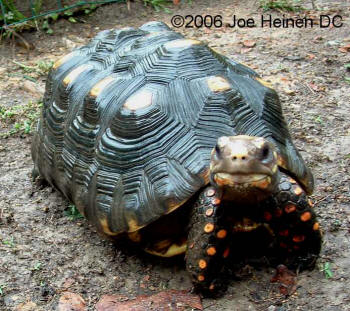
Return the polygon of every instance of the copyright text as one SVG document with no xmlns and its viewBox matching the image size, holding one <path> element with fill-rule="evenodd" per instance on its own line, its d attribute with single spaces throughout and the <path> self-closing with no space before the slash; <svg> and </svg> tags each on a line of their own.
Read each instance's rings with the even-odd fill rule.
<svg viewBox="0 0 350 311">
<path fill-rule="evenodd" d="M 316 27 L 323 28 L 331 28 L 329 27 L 339 28 L 343 26 L 342 16 L 338 15 L 321 15 L 317 18 L 299 17 L 285 17 L 285 14 L 281 17 L 273 17 L 270 15 L 265 14 L 260 16 L 260 18 L 254 18 L 240 17 L 236 15 L 233 15 L 231 21 L 225 23 L 221 15 L 210 16 L 212 15 L 188 15 L 184 16 L 180 15 L 174 15 L 171 19 L 171 23 L 173 27 L 178 28 L 184 27 L 185 28 L 223 28 L 221 27 L 230 28 L 251 28 L 255 27 L 268 28 L 312 28 Z"/>
</svg>

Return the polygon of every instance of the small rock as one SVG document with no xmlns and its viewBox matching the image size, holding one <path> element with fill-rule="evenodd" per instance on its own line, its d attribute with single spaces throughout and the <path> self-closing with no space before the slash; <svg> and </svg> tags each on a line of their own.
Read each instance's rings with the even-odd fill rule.
<svg viewBox="0 0 350 311">
<path fill-rule="evenodd" d="M 6 73 L 7 69 L 2 67 L 0 67 L 0 75 L 2 75 Z"/>
<path fill-rule="evenodd" d="M 64 45 L 69 49 L 73 49 L 77 47 L 77 44 L 72 41 L 72 40 L 65 38 L 62 39 Z"/>
<path fill-rule="evenodd" d="M 275 311 L 276 309 L 276 307 L 272 305 L 268 307 L 267 311 Z"/>
<path fill-rule="evenodd" d="M 57 311 L 85 311 L 86 309 L 86 305 L 84 300 L 80 295 L 70 292 L 66 291 L 68 292 L 64 292 L 62 296 L 60 297 Z"/>
<path fill-rule="evenodd" d="M 24 90 L 30 93 L 36 97 L 36 98 L 40 98 L 43 96 L 44 92 L 44 90 L 39 86 L 35 83 L 31 81 L 27 80 L 23 83 L 22 87 Z"/>
<path fill-rule="evenodd" d="M 342 43 L 338 40 L 329 40 L 331 41 L 327 41 L 326 44 L 328 46 L 336 46 L 341 44 Z"/>
<path fill-rule="evenodd" d="M 284 90 L 285 94 L 292 96 L 296 95 L 295 94 L 295 91 L 287 88 L 285 89 Z"/>
</svg>

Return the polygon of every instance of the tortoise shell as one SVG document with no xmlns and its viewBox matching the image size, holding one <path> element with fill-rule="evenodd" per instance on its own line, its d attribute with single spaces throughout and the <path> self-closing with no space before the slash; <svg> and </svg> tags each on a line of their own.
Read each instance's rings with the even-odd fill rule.
<svg viewBox="0 0 350 311">
<path fill-rule="evenodd" d="M 122 232 L 133 232 L 178 208 L 204 186 L 209 183 L 210 153 L 219 136 L 248 135 L 265 137 L 276 145 L 279 152 L 279 166 L 300 182 L 309 193 L 313 190 L 313 177 L 291 140 L 276 92 L 260 79 L 257 73 L 245 66 L 217 53 L 199 41 L 186 39 L 161 22 L 150 22 L 137 29 L 131 28 L 102 31 L 87 45 L 75 50 L 55 63 L 48 77 L 41 116 L 32 146 L 32 155 L 35 165 L 33 174 L 39 174 L 62 192 L 92 222 L 107 235 L 115 235 Z"/>
</svg>

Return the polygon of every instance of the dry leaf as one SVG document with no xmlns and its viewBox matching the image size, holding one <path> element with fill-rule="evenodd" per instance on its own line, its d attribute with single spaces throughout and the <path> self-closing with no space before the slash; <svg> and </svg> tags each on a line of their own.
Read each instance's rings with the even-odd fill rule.
<svg viewBox="0 0 350 311">
<path fill-rule="evenodd" d="M 244 41 L 243 42 L 243 46 L 248 48 L 252 48 L 255 47 L 256 43 L 255 41 L 251 40 L 246 40 Z"/>
<path fill-rule="evenodd" d="M 86 310 L 85 305 L 86 307 L 85 302 L 83 298 L 79 295 L 71 292 L 66 291 L 68 292 L 63 292 L 63 295 L 60 297 L 58 307 L 58 311 L 84 311 Z"/>
<path fill-rule="evenodd" d="M 296 288 L 296 274 L 288 269 L 286 266 L 281 264 L 276 268 L 276 272 L 274 276 L 269 280 L 273 283 L 278 283 L 279 285 L 279 289 L 280 293 L 287 296 L 292 294 L 295 292 Z"/>
<path fill-rule="evenodd" d="M 75 282 L 76 281 L 72 278 L 67 278 L 62 286 L 63 288 L 67 290 L 68 288 L 72 286 Z"/>
<path fill-rule="evenodd" d="M 343 53 L 347 53 L 350 52 L 350 43 L 349 45 L 343 46 L 338 49 L 339 51 Z"/>
</svg>

